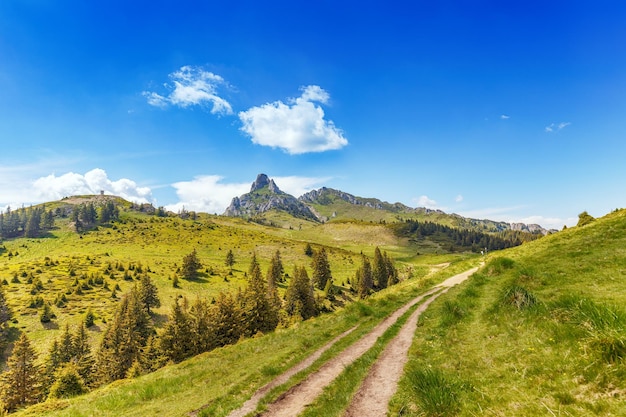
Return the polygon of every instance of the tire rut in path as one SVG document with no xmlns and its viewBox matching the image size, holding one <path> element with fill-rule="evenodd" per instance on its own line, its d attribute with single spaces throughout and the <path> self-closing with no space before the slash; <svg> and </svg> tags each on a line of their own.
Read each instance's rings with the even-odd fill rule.
<svg viewBox="0 0 626 417">
<path fill-rule="evenodd" d="M 307 368 L 320 358 L 322 354 L 332 347 L 337 342 L 356 329 L 359 326 L 354 326 L 333 339 L 304 360 L 277 377 L 256 391 L 251 398 L 247 401 L 239 408 L 232 411 L 227 417 L 243 417 L 255 410 L 262 398 L 272 389 L 286 382 L 297 373 Z"/>
<path fill-rule="evenodd" d="M 385 319 L 371 331 L 335 357 L 326 362 L 320 369 L 309 375 L 306 379 L 283 394 L 274 402 L 268 405 L 268 410 L 258 416 L 285 417 L 292 417 L 298 415 L 322 393 L 324 388 L 329 384 L 350 364 L 360 357 L 375 344 L 378 338 L 402 316 L 405 312 L 428 296 L 441 290 L 440 286 L 436 287 L 412 300 L 397 310 Z"/>
<path fill-rule="evenodd" d="M 379 358 L 374 364 L 353 399 L 343 417 L 383 417 L 387 415 L 388 403 L 396 391 L 398 383 L 403 373 L 404 366 L 408 360 L 408 353 L 411 346 L 419 317 L 435 299 L 446 292 L 453 286 L 465 280 L 479 268 L 475 268 L 452 277 L 440 284 L 445 289 L 434 295 L 417 308 L 412 314 L 396 336 L 389 343 Z"/>
</svg>

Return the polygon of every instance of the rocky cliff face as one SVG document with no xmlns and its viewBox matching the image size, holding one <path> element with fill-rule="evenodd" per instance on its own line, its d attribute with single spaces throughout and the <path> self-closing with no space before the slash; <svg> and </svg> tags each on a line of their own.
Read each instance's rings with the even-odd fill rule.
<svg viewBox="0 0 626 417">
<path fill-rule="evenodd" d="M 317 217 L 313 213 L 305 204 L 297 200 L 295 197 L 280 190 L 273 180 L 264 174 L 259 174 L 256 179 L 252 184 L 250 192 L 241 196 L 233 198 L 230 205 L 226 210 L 224 215 L 236 217 L 252 217 L 266 212 L 273 209 L 284 211 L 296 217 L 317 221 Z"/>
</svg>

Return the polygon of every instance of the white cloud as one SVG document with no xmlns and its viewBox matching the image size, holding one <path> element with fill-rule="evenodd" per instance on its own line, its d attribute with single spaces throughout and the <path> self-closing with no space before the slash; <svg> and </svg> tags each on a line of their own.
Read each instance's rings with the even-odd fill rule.
<svg viewBox="0 0 626 417">
<path fill-rule="evenodd" d="M 241 130 L 250 136 L 254 144 L 279 148 L 290 154 L 299 154 L 340 149 L 349 143 L 340 129 L 336 128 L 333 121 L 324 119 L 324 111 L 317 103 L 326 104 L 329 99 L 329 94 L 319 86 L 311 85 L 302 88 L 302 95 L 297 98 L 288 100 L 288 104 L 278 101 L 251 108 L 238 114 L 243 124 Z"/>
<path fill-rule="evenodd" d="M 426 195 L 422 195 L 417 199 L 417 203 L 418 207 L 423 207 L 433 209 L 439 208 L 437 207 L 437 203 L 436 201 L 431 199 L 427 196 Z"/>
<path fill-rule="evenodd" d="M 179 182 L 172 184 L 180 201 L 166 206 L 165 209 L 175 212 L 180 211 L 183 207 L 187 210 L 201 212 L 222 214 L 229 205 L 233 197 L 239 196 L 250 191 L 251 183 L 223 183 L 223 177 L 216 175 L 196 176 L 193 180 Z M 326 178 L 287 176 L 272 178 L 280 190 L 293 195 L 297 197 L 315 188 L 329 179 Z"/>
<path fill-rule="evenodd" d="M 459 203 L 463 201 L 464 199 L 464 197 L 460 194 L 456 196 L 455 201 L 455 202 Z"/>
<path fill-rule="evenodd" d="M 292 195 L 298 197 L 308 192 L 318 188 L 323 184 L 329 181 L 331 177 L 310 177 L 289 176 L 285 177 L 274 177 L 273 179 L 280 190 Z"/>
<path fill-rule="evenodd" d="M 505 120 L 510 119 L 510 116 L 503 114 L 500 117 L 500 119 Z"/>
<path fill-rule="evenodd" d="M 555 131 L 559 131 L 572 124 L 569 122 L 561 122 L 559 123 L 552 123 L 549 125 L 545 127 L 545 132 L 546 132 L 550 133 Z"/>
<path fill-rule="evenodd" d="M 171 211 L 176 212 L 180 211 L 183 207 L 187 210 L 201 212 L 222 214 L 230 203 L 233 197 L 246 193 L 250 190 L 250 183 L 233 183 L 227 184 L 221 182 L 223 177 L 215 175 L 207 175 L 205 176 L 197 176 L 193 180 L 178 182 L 171 185 L 175 188 L 179 200 L 176 204 L 168 205 L 164 208 Z"/>
<path fill-rule="evenodd" d="M 166 83 L 164 86 L 170 92 L 165 96 L 155 92 L 145 91 L 142 93 L 150 105 L 162 108 L 172 105 L 185 108 L 194 105 L 211 107 L 210 113 L 221 115 L 228 114 L 233 114 L 232 107 L 229 102 L 218 95 L 218 87 L 228 85 L 221 76 L 205 70 L 199 67 L 187 66 L 183 66 L 177 71 L 169 75 L 172 85 Z"/>
<path fill-rule="evenodd" d="M 117 195 L 129 201 L 140 203 L 154 203 L 153 199 L 151 189 L 147 187 L 139 187 L 134 181 L 124 178 L 114 181 L 110 180 L 104 170 L 97 168 L 88 172 L 83 175 L 71 172 L 58 176 L 54 174 L 39 178 L 33 182 L 32 187 L 35 201 L 48 201 L 57 200 L 67 196 L 90 194 L 97 194 L 103 191 L 107 194 Z"/>
</svg>

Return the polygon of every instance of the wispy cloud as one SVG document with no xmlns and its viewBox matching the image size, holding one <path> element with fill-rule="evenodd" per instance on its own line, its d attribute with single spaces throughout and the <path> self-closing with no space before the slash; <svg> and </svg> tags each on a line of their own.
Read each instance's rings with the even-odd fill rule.
<svg viewBox="0 0 626 417">
<path fill-rule="evenodd" d="M 222 214 L 230 203 L 233 197 L 239 196 L 250 191 L 251 183 L 230 183 L 224 182 L 224 177 L 217 175 L 196 176 L 193 180 L 179 182 L 172 184 L 176 191 L 179 201 L 166 207 L 169 211 L 178 212 L 183 208 L 194 211 Z M 330 179 L 326 177 L 309 177 L 287 176 L 272 178 L 281 190 L 297 197 L 316 188 Z"/>
<path fill-rule="evenodd" d="M 545 127 L 545 132 L 551 133 L 552 132 L 559 131 L 572 124 L 569 122 L 561 122 L 559 123 L 552 123 L 549 125 Z"/>
<path fill-rule="evenodd" d="M 507 114 L 502 114 L 500 117 L 500 119 L 505 120 L 510 119 L 510 116 L 506 115 Z"/>
<path fill-rule="evenodd" d="M 464 197 L 460 194 L 456 196 L 455 201 L 455 202 L 459 203 L 463 201 L 464 199 Z"/>
<path fill-rule="evenodd" d="M 301 89 L 302 93 L 300 97 L 288 100 L 287 105 L 281 101 L 264 104 L 239 113 L 239 117 L 243 124 L 241 130 L 251 137 L 253 143 L 274 148 L 279 148 L 290 154 L 299 154 L 340 149 L 348 144 L 343 132 L 335 126 L 333 121 L 325 120 L 323 108 L 315 103 L 327 104 L 330 97 L 328 93 L 320 87 L 315 85 L 309 85 Z"/>
<path fill-rule="evenodd" d="M 150 105 L 162 108 L 165 108 L 171 105 L 185 108 L 191 106 L 195 106 L 210 107 L 211 114 L 224 115 L 233 114 L 232 105 L 218 94 L 219 87 L 227 87 L 227 83 L 221 76 L 205 70 L 200 67 L 188 66 L 183 66 L 178 71 L 168 74 L 172 84 L 166 83 L 162 86 L 168 92 L 164 95 L 151 91 L 144 91 L 142 94 Z"/>
</svg>

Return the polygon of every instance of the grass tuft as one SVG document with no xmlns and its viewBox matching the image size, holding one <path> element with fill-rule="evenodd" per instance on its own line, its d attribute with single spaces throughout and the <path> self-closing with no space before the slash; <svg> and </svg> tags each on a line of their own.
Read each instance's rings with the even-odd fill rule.
<svg viewBox="0 0 626 417">
<path fill-rule="evenodd" d="M 414 401 L 425 415 L 431 417 L 450 416 L 457 415 L 460 410 L 460 396 L 463 389 L 464 385 L 448 376 L 439 370 L 430 368 L 415 368 L 408 371 L 408 376 L 414 397 Z"/>
<path fill-rule="evenodd" d="M 536 296 L 525 288 L 518 285 L 512 285 L 505 289 L 502 296 L 502 302 L 506 305 L 510 305 L 515 307 L 519 310 L 534 306 L 538 301 Z"/>
</svg>

